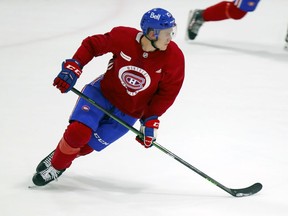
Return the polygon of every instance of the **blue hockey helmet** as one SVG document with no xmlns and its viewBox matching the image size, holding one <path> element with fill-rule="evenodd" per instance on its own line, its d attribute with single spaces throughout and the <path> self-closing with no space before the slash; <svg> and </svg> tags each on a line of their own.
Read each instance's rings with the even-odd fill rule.
<svg viewBox="0 0 288 216">
<path fill-rule="evenodd" d="M 164 9 L 160 8 L 154 8 L 145 13 L 142 18 L 140 24 L 142 30 L 144 35 L 146 35 L 152 30 L 154 31 L 156 38 L 157 39 L 158 39 L 158 35 L 160 31 L 161 30 L 175 27 L 176 26 L 175 19 L 172 15 L 171 13 Z"/>
</svg>

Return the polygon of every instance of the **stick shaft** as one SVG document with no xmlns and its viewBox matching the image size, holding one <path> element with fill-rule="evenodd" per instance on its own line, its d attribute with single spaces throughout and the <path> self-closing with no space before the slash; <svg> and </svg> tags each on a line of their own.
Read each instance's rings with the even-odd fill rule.
<svg viewBox="0 0 288 216">
<path fill-rule="evenodd" d="M 153 146 L 154 146 L 160 150 L 173 158 L 177 161 L 184 165 L 198 174 L 207 180 L 225 191 L 230 194 L 233 195 L 233 193 L 230 188 L 228 188 L 204 173 L 181 158 L 170 151 L 156 142 L 153 142 Z M 74 88 L 73 87 L 71 91 L 72 91 L 80 97 L 84 99 L 96 107 L 104 113 L 128 129 L 143 138 L 143 134 L 141 132 L 120 119 L 112 113 L 105 109 L 94 101 L 81 92 Z"/>
</svg>

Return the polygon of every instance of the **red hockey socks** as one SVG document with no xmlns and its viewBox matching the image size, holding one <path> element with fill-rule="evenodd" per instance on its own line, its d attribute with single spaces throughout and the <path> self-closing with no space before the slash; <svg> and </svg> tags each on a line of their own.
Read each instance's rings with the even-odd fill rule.
<svg viewBox="0 0 288 216">
<path fill-rule="evenodd" d="M 78 152 L 78 156 L 83 156 L 88 154 L 94 151 L 94 149 L 92 148 L 87 144 L 81 148 L 79 154 Z"/>
<path fill-rule="evenodd" d="M 87 144 L 89 141 L 92 134 L 92 130 L 90 128 L 83 124 L 79 122 L 75 121 L 70 124 L 67 128 L 54 153 L 54 155 L 51 162 L 54 168 L 58 170 L 62 170 L 68 168 L 72 163 L 72 162 L 77 156 L 80 152 L 82 147 L 86 152 L 86 154 L 90 153 L 92 149 L 87 147 L 87 150 L 86 148 Z"/>
<path fill-rule="evenodd" d="M 206 21 L 218 21 L 228 19 L 239 19 L 243 18 L 246 14 L 247 12 L 241 10 L 234 5 L 233 2 L 224 1 L 217 4 L 207 8 L 204 10 L 202 15 L 205 22 Z"/>
</svg>

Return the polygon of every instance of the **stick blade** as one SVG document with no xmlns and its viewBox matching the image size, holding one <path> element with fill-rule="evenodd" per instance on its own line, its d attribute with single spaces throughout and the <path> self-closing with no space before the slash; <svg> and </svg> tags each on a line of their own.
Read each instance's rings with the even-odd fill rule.
<svg viewBox="0 0 288 216">
<path fill-rule="evenodd" d="M 231 189 L 232 195 L 236 197 L 241 197 L 250 196 L 255 194 L 259 192 L 262 188 L 263 187 L 261 183 L 256 183 L 246 188 L 238 189 Z"/>
</svg>

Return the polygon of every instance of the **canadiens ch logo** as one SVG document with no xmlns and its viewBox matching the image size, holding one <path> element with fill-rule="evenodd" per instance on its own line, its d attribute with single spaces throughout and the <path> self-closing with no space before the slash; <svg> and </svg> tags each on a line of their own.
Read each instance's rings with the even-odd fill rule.
<svg viewBox="0 0 288 216">
<path fill-rule="evenodd" d="M 88 112 L 90 109 L 90 107 L 86 105 L 84 105 L 83 107 L 82 105 L 82 110 Z"/>
<path fill-rule="evenodd" d="M 118 78 L 120 79 L 121 83 L 126 89 L 127 93 L 131 96 L 135 96 L 136 95 L 140 92 L 144 90 L 150 85 L 151 81 L 151 79 L 148 73 L 144 70 L 138 67 L 134 66 L 123 66 L 119 71 Z"/>
</svg>

